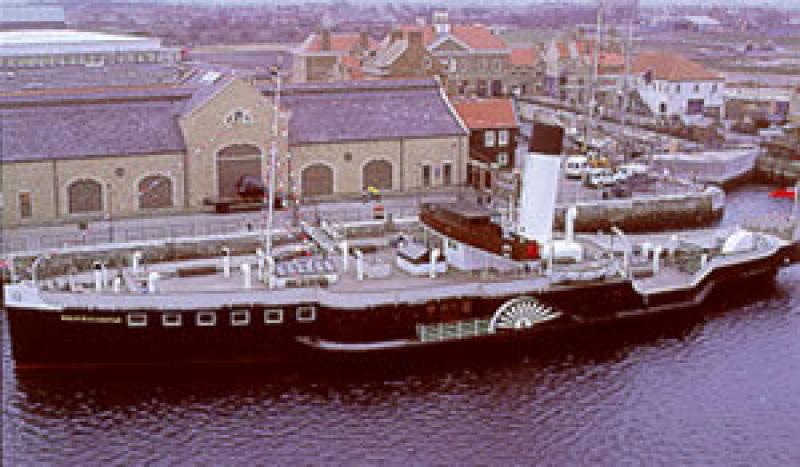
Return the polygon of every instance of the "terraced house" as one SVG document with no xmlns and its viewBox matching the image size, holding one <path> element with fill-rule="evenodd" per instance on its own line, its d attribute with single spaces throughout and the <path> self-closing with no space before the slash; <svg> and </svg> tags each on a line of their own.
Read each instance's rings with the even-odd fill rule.
<svg viewBox="0 0 800 467">
<path fill-rule="evenodd" d="M 267 177 L 266 157 L 271 148 L 275 90 L 271 85 L 261 86 L 237 75 L 211 74 L 191 85 L 158 85 L 24 91 L 0 95 L 0 144 L 4 226 L 77 222 L 109 216 L 139 216 L 205 209 L 204 199 L 236 194 L 242 176 Z M 281 163 L 277 175 L 279 191 L 291 191 L 304 198 L 325 198 L 360 192 L 369 185 L 387 191 L 430 189 L 463 183 L 468 155 L 467 129 L 452 109 L 435 79 L 293 84 L 283 89 L 276 142 Z"/>
</svg>

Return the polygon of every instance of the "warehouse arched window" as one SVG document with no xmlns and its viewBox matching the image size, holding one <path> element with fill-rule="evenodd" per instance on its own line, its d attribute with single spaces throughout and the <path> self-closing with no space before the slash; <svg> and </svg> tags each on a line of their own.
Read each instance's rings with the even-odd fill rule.
<svg viewBox="0 0 800 467">
<path fill-rule="evenodd" d="M 69 214 L 97 213 L 103 211 L 103 187 L 98 181 L 90 179 L 82 179 L 72 182 L 67 189 Z"/>
<path fill-rule="evenodd" d="M 362 184 L 362 188 L 365 189 L 372 187 L 380 190 L 392 190 L 392 164 L 388 161 L 378 159 L 380 160 L 373 160 L 364 165 L 362 176 L 363 180 Z"/>
<path fill-rule="evenodd" d="M 138 184 L 139 209 L 160 209 L 173 207 L 173 186 L 172 181 L 169 177 L 162 175 L 150 175 L 141 179 Z"/>
</svg>

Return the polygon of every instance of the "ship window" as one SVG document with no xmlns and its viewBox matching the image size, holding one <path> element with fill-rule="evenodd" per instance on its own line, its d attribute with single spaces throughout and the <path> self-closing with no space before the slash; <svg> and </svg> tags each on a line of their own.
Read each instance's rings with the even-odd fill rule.
<svg viewBox="0 0 800 467">
<path fill-rule="evenodd" d="M 296 311 L 296 318 L 298 322 L 313 322 L 316 318 L 316 308 L 312 306 L 304 306 L 302 307 L 298 307 Z"/>
<path fill-rule="evenodd" d="M 216 325 L 216 314 L 213 312 L 199 312 L 196 316 L 196 326 L 212 326 Z"/>
<path fill-rule="evenodd" d="M 147 324 L 147 314 L 143 313 L 129 313 L 127 316 L 127 325 L 130 327 L 145 327 Z"/>
<path fill-rule="evenodd" d="M 249 325 L 250 321 L 250 312 L 247 310 L 234 310 L 231 314 L 231 326 L 244 326 Z"/>
<path fill-rule="evenodd" d="M 162 325 L 165 327 L 178 327 L 182 325 L 182 315 L 179 313 L 164 313 L 162 316 Z"/>
<path fill-rule="evenodd" d="M 264 320 L 265 324 L 279 324 L 283 322 L 283 309 L 268 309 L 264 311 Z"/>
</svg>

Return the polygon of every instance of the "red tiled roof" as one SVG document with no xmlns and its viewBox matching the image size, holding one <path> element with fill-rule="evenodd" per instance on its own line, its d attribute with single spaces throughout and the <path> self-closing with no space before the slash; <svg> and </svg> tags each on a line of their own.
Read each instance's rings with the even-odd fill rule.
<svg viewBox="0 0 800 467">
<path fill-rule="evenodd" d="M 510 128 L 514 128 L 518 127 L 513 108 L 513 104 L 511 99 L 503 98 L 491 98 L 489 99 L 462 99 L 454 101 L 453 105 L 457 112 L 469 129 Z"/>
<path fill-rule="evenodd" d="M 473 49 L 482 50 L 506 49 L 508 46 L 505 41 L 493 34 L 489 29 L 484 26 L 478 25 L 451 25 L 449 34 Z M 400 28 L 406 35 L 410 31 L 422 31 L 423 35 L 423 41 L 426 46 L 430 46 L 439 38 L 435 32 L 432 26 L 403 26 Z"/>
<path fill-rule="evenodd" d="M 646 52 L 637 56 L 633 63 L 632 67 L 633 73 L 645 73 L 649 71 L 653 73 L 653 79 L 672 81 L 690 81 L 723 80 L 722 76 L 706 68 L 702 65 L 696 62 L 691 61 L 680 55 L 659 53 L 655 52 Z"/>
<path fill-rule="evenodd" d="M 512 65 L 523 66 L 532 66 L 539 62 L 540 58 L 538 51 L 533 48 L 515 48 L 511 50 L 510 61 Z"/>
<path fill-rule="evenodd" d="M 333 31 L 330 35 L 330 51 L 339 52 L 349 52 L 359 47 L 361 38 L 359 33 L 335 33 Z M 312 34 L 307 42 L 303 46 L 303 50 L 309 52 L 322 52 L 322 39 L 320 34 Z M 377 49 L 378 43 L 372 37 L 368 37 L 368 48 L 371 50 Z"/>
</svg>

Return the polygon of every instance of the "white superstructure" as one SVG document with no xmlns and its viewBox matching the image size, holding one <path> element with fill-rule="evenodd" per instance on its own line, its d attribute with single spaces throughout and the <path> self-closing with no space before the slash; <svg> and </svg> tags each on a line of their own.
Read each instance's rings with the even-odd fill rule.
<svg viewBox="0 0 800 467">
<path fill-rule="evenodd" d="M 554 218 L 560 173 L 561 161 L 559 157 L 547 156 L 539 154 L 526 154 L 523 159 L 522 187 L 519 214 L 518 233 L 524 238 L 536 241 L 540 244 L 548 244 L 552 238 Z"/>
</svg>

